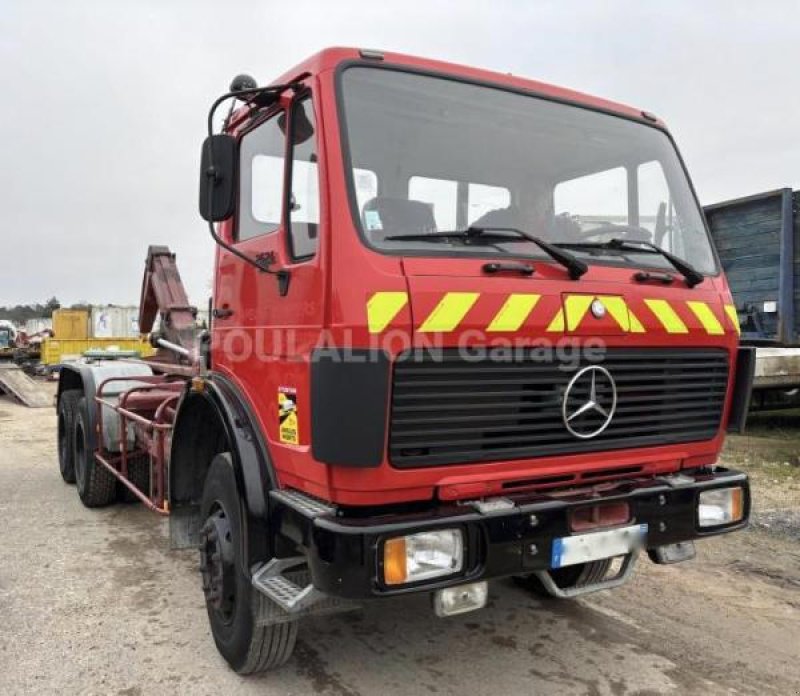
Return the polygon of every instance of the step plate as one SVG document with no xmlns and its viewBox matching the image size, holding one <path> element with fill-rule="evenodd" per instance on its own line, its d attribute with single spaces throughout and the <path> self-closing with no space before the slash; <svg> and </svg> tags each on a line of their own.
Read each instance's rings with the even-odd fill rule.
<svg viewBox="0 0 800 696">
<path fill-rule="evenodd" d="M 257 592 L 253 594 L 254 608 L 254 616 L 256 624 L 261 626 L 289 622 L 305 616 L 312 616 L 345 612 L 362 608 L 360 603 L 350 600 L 328 596 L 314 589 L 310 584 L 310 578 L 307 570 L 296 570 L 260 578 L 258 571 L 253 577 L 253 585 Z"/>
</svg>

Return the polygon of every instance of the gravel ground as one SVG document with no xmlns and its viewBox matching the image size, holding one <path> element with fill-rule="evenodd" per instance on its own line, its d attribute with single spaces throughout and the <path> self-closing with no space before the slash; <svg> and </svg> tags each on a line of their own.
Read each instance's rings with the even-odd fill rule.
<svg viewBox="0 0 800 696">
<path fill-rule="evenodd" d="M 320 694 L 338 696 L 445 694 L 583 694 L 620 696 L 626 694 L 800 694 L 800 545 L 791 525 L 785 530 L 764 516 L 748 531 L 700 543 L 696 561 L 665 568 L 643 561 L 634 580 L 621 589 L 567 602 L 539 601 L 507 582 L 493 583 L 489 608 L 449 620 L 436 620 L 425 597 L 384 602 L 350 614 L 303 622 L 295 657 L 283 669 L 265 677 L 244 680 L 231 672 L 216 652 L 207 628 L 194 553 L 168 551 L 166 523 L 137 505 L 121 505 L 97 511 L 82 508 L 73 487 L 62 484 L 57 467 L 53 409 L 28 410 L 0 398 L 0 510 L 5 534 L 0 554 L 0 694 L 225 694 Z M 767 463 L 771 456 L 734 437 L 729 457 Z M 780 494 L 755 508 L 760 516 L 782 511 Z M 779 447 L 795 449 L 796 440 L 783 440 Z"/>
</svg>

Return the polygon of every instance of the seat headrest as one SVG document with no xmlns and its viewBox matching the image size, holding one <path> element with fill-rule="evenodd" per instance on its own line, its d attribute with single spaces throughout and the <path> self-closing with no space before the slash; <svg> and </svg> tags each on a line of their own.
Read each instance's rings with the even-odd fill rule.
<svg viewBox="0 0 800 696">
<path fill-rule="evenodd" d="M 384 239 L 388 236 L 399 234 L 423 234 L 437 232 L 432 205 L 421 201 L 398 198 L 382 197 L 375 197 L 365 203 L 362 214 L 364 227 L 369 237 L 374 241 L 379 241 Z"/>
</svg>

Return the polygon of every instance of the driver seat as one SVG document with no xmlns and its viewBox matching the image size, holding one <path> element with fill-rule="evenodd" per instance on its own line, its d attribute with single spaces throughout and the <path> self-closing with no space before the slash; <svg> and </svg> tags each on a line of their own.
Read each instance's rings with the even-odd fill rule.
<svg viewBox="0 0 800 696">
<path fill-rule="evenodd" d="M 368 237 L 371 241 L 383 241 L 388 236 L 403 234 L 429 234 L 437 231 L 432 205 L 421 201 L 401 198 L 381 197 L 374 197 L 365 203 L 362 212 L 362 223 Z"/>
</svg>

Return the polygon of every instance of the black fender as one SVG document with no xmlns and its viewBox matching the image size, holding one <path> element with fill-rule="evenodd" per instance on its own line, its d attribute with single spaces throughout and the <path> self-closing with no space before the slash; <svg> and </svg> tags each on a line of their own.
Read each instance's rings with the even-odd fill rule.
<svg viewBox="0 0 800 696">
<path fill-rule="evenodd" d="M 89 423 L 86 435 L 92 450 L 96 450 L 96 415 L 97 409 L 91 406 L 95 405 L 93 400 L 97 390 L 97 386 L 95 382 L 95 377 L 89 366 L 79 363 L 64 365 L 60 368 L 56 400 L 57 409 L 64 392 L 70 390 L 81 390 L 89 406 L 88 411 Z"/>
<path fill-rule="evenodd" d="M 251 407 L 239 388 L 228 379 L 218 373 L 212 373 L 203 380 L 203 389 L 196 389 L 189 383 L 178 404 L 171 445 L 169 474 L 171 515 L 177 524 L 182 515 L 188 516 L 185 521 L 189 528 L 171 528 L 174 546 L 186 546 L 194 544 L 202 521 L 191 516 L 199 504 L 207 469 L 201 466 L 195 456 L 198 438 L 204 437 L 199 430 L 210 416 L 222 427 L 232 456 L 232 464 L 242 500 L 242 518 L 248 547 L 243 555 L 245 559 L 263 560 L 271 556 L 272 544 L 268 534 L 269 502 L 268 491 L 277 487 L 277 477 L 267 448 L 266 441 Z M 212 454 L 205 458 L 209 465 Z"/>
</svg>

